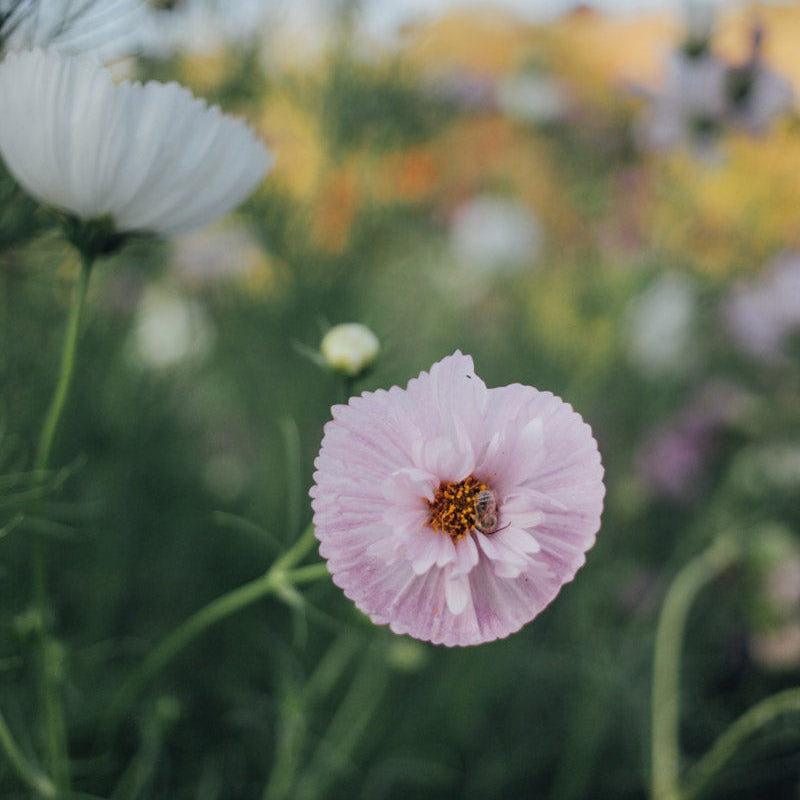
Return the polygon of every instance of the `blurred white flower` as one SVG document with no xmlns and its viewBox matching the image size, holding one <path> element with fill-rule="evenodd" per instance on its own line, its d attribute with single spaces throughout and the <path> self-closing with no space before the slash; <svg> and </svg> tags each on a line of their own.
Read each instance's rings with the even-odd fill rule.
<svg viewBox="0 0 800 800">
<path fill-rule="evenodd" d="M 157 370 L 176 366 L 187 360 L 196 360 L 205 357 L 210 351 L 214 336 L 212 325 L 199 303 L 163 289 L 150 288 L 143 295 L 137 309 L 128 349 L 134 362 L 143 367 Z"/>
<path fill-rule="evenodd" d="M 695 344 L 694 325 L 697 312 L 697 300 L 693 283 L 687 276 L 676 273 L 666 273 L 655 280 L 629 304 L 627 311 L 627 322 L 628 352 L 630 359 L 642 373 L 654 378 L 683 375 L 696 363 L 698 354 Z"/>
<path fill-rule="evenodd" d="M 520 202 L 490 195 L 479 195 L 466 202 L 456 211 L 451 223 L 450 234 L 451 250 L 462 271 L 483 275 L 498 271 L 517 269 L 531 263 L 538 254 L 543 239 L 540 224 L 532 212 Z"/>
<path fill-rule="evenodd" d="M 638 121 L 637 134 L 642 145 L 647 148 L 660 149 L 686 144 L 703 156 L 717 155 L 713 145 L 726 124 L 737 126 L 753 134 L 762 133 L 778 115 L 792 109 L 794 97 L 790 82 L 769 69 L 762 58 L 763 30 L 756 24 L 751 34 L 751 54 L 744 63 L 732 66 L 712 54 L 713 9 L 709 3 L 689 4 L 686 41 L 668 57 L 664 87 L 660 93 L 641 92 L 650 100 L 648 107 Z"/>
<path fill-rule="evenodd" d="M 743 351 L 752 356 L 776 363 L 784 361 L 786 357 L 785 348 L 788 339 L 794 333 L 800 332 L 800 254 L 790 252 L 778 256 L 768 267 L 764 275 L 753 283 L 739 285 L 732 290 L 723 307 L 724 324 L 735 343 Z"/>
<path fill-rule="evenodd" d="M 637 121 L 636 134 L 641 145 L 648 149 L 664 149 L 687 145 L 704 155 L 714 152 L 712 146 L 726 108 L 725 85 L 727 65 L 712 54 L 710 45 L 714 24 L 714 10 L 712 4 L 703 0 L 687 0 L 684 8 L 686 32 L 683 44 L 666 57 L 663 85 L 660 92 L 640 91 L 649 101 L 648 106 Z"/>
<path fill-rule="evenodd" d="M 222 113 L 218 106 L 210 107 L 177 83 L 114 84 L 110 71 L 86 57 L 65 57 L 52 52 L 37 50 L 9 54 L 0 66 L 0 151 L 10 172 L 26 191 L 42 202 L 66 212 L 84 222 L 110 217 L 115 233 L 147 232 L 167 237 L 199 227 L 231 211 L 249 195 L 262 180 L 271 165 L 272 156 L 244 122 Z"/>
<path fill-rule="evenodd" d="M 647 148 L 659 149 L 675 147 L 685 144 L 703 150 L 711 143 L 720 126 L 726 110 L 726 83 L 727 65 L 706 50 L 698 54 L 688 53 L 682 49 L 671 53 L 667 60 L 664 90 L 654 97 L 639 122 L 638 133 L 641 143 Z"/>
<path fill-rule="evenodd" d="M 370 329 L 360 323 L 345 323 L 333 327 L 326 333 L 321 342 L 320 349 L 326 365 L 330 368 L 347 376 L 354 377 L 365 371 L 376 360 L 380 347 L 379 340 Z"/>
</svg>

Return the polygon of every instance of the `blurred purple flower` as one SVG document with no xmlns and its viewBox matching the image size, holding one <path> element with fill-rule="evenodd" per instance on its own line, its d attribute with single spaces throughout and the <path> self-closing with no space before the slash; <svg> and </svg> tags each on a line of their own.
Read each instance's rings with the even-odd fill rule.
<svg viewBox="0 0 800 800">
<path fill-rule="evenodd" d="M 740 416 L 747 402 L 747 395 L 737 386 L 726 383 L 713 383 L 704 387 L 689 403 L 679 415 L 654 432 L 643 444 L 636 459 L 636 471 L 648 491 L 653 495 L 679 501 L 691 501 L 702 488 L 703 479 L 714 454 L 721 430 Z"/>
<path fill-rule="evenodd" d="M 573 409 L 553 394 L 518 384 L 488 389 L 474 371 L 472 359 L 457 351 L 408 383 L 407 389 L 367 392 L 333 408 L 333 420 L 326 425 L 311 492 L 317 538 L 335 583 L 377 624 L 389 624 L 394 632 L 450 646 L 472 645 L 504 637 L 522 627 L 546 607 L 581 566 L 599 528 L 605 490 L 600 456 L 590 429 Z"/>
<path fill-rule="evenodd" d="M 429 95 L 440 103 L 463 111 L 474 112 L 486 112 L 496 110 L 495 87 L 496 80 L 490 75 L 478 72 L 471 72 L 461 69 L 446 72 L 430 76 L 427 83 Z"/>
</svg>

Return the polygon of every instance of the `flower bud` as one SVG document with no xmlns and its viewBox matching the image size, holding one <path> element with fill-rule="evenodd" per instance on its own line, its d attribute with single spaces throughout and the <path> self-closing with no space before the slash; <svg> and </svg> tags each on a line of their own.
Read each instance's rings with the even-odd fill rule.
<svg viewBox="0 0 800 800">
<path fill-rule="evenodd" d="M 335 326 L 326 333 L 322 340 L 320 349 L 326 365 L 333 370 L 352 378 L 364 373 L 374 362 L 378 354 L 380 347 L 379 341 L 373 332 L 365 326 L 358 323 L 347 323 Z"/>
</svg>

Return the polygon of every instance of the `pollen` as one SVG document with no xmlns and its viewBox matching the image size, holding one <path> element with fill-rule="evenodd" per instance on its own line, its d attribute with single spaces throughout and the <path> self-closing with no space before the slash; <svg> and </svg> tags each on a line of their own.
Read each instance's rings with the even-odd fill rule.
<svg viewBox="0 0 800 800">
<path fill-rule="evenodd" d="M 457 482 L 441 482 L 432 501 L 427 501 L 430 511 L 430 515 L 427 523 L 436 531 L 440 531 L 447 534 L 455 541 L 465 537 L 475 526 L 475 500 L 481 491 L 488 489 L 487 485 L 471 475 L 464 480 Z"/>
</svg>

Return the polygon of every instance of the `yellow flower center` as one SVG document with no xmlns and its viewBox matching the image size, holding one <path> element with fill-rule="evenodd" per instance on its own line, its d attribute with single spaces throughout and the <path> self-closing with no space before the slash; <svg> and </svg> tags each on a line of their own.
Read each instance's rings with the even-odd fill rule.
<svg viewBox="0 0 800 800">
<path fill-rule="evenodd" d="M 457 482 L 441 482 L 432 501 L 426 500 L 430 509 L 430 515 L 427 522 L 433 529 L 447 534 L 455 541 L 464 537 L 476 526 L 476 500 L 481 492 L 488 492 L 488 486 L 471 475 L 464 480 Z"/>
</svg>

